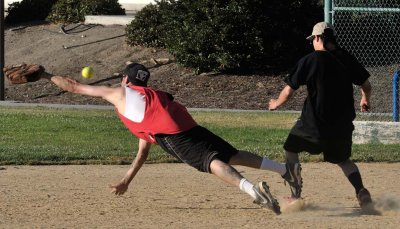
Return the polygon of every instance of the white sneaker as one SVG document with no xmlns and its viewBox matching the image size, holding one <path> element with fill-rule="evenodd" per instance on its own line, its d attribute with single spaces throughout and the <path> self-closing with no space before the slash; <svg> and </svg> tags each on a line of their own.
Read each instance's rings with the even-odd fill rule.
<svg viewBox="0 0 400 229">
<path fill-rule="evenodd" d="M 260 182 L 254 186 L 253 189 L 255 192 L 257 196 L 255 200 L 254 201 L 255 204 L 259 204 L 263 207 L 270 209 L 277 215 L 281 214 L 280 207 L 278 202 L 272 195 L 266 182 Z"/>
</svg>

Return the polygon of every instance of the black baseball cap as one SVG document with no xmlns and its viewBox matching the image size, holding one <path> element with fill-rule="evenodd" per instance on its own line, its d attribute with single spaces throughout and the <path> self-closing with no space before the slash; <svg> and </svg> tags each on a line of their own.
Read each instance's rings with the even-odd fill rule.
<svg viewBox="0 0 400 229">
<path fill-rule="evenodd" d="M 148 80 L 150 77 L 150 73 L 145 66 L 142 65 L 137 63 L 134 63 L 127 65 L 125 69 L 121 73 L 128 76 L 128 81 L 137 86 L 142 86 L 146 87 L 147 85 Z"/>
</svg>

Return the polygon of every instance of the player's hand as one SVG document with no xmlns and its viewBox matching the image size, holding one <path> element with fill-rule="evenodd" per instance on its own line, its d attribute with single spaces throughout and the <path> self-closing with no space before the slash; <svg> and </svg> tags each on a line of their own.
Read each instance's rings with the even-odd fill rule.
<svg viewBox="0 0 400 229">
<path fill-rule="evenodd" d="M 73 92 L 75 87 L 78 83 L 79 82 L 74 79 L 66 77 L 58 76 L 56 76 L 56 75 L 51 77 L 51 81 L 57 85 L 59 87 L 66 91 Z"/>
<path fill-rule="evenodd" d="M 128 188 L 128 184 L 126 184 L 126 183 L 122 181 L 120 182 L 119 183 L 114 185 L 110 185 L 111 191 L 111 193 L 114 193 L 116 195 L 122 195 L 126 192 Z"/>
<path fill-rule="evenodd" d="M 366 101 L 361 101 L 360 104 L 360 111 L 363 112 L 369 112 L 370 108 L 370 106 L 368 102 Z"/>
<path fill-rule="evenodd" d="M 278 104 L 276 99 L 272 99 L 269 101 L 268 108 L 268 109 L 272 111 L 277 109 L 278 108 Z"/>
</svg>

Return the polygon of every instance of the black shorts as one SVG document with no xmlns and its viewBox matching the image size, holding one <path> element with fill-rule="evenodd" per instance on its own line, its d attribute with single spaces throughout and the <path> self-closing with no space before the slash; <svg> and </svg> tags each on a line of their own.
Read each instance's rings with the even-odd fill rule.
<svg viewBox="0 0 400 229">
<path fill-rule="evenodd" d="M 210 163 L 215 159 L 219 159 L 227 164 L 232 156 L 238 153 L 238 150 L 222 139 L 205 128 L 200 126 L 197 126 L 185 132 L 174 134 L 159 134 L 155 135 L 157 143 L 161 146 L 161 148 L 179 160 L 190 165 L 191 166 L 202 172 L 206 172 L 211 173 L 210 168 Z"/>
<path fill-rule="evenodd" d="M 290 133 L 284 145 L 284 149 L 289 152 L 298 153 L 305 151 L 311 154 L 315 155 L 323 153 L 324 161 L 336 164 L 345 161 L 350 158 L 351 154 L 352 146 L 352 134 L 348 134 L 344 137 L 336 139 L 324 140 L 313 140 L 291 134 Z"/>
</svg>

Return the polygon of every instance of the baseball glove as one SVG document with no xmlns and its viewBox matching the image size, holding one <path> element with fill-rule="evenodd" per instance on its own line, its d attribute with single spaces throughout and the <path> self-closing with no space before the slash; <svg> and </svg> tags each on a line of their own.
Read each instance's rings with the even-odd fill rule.
<svg viewBox="0 0 400 229">
<path fill-rule="evenodd" d="M 41 75 L 45 72 L 45 68 L 43 66 L 35 64 L 27 64 L 23 63 L 23 64 L 11 66 L 7 66 L 3 69 L 3 73 L 4 71 L 5 75 L 12 84 L 21 84 L 29 82 L 34 82 L 39 80 Z"/>
</svg>

